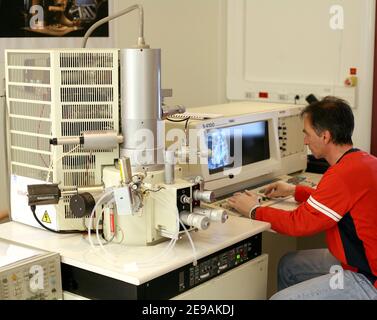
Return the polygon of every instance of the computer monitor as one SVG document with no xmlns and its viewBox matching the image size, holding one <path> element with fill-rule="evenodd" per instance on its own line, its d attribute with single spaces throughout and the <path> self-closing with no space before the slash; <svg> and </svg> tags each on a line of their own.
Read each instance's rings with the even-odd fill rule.
<svg viewBox="0 0 377 320">
<path fill-rule="evenodd" d="M 208 167 L 210 175 L 225 171 L 228 169 L 234 168 L 238 165 L 245 166 L 259 162 L 268 160 L 270 157 L 269 132 L 268 121 L 264 120 L 240 125 L 236 125 L 217 129 L 212 129 L 207 132 L 207 145 L 210 152 L 208 156 Z"/>
<path fill-rule="evenodd" d="M 189 142 L 190 163 L 178 163 L 183 171 L 183 175 L 187 177 L 202 176 L 206 183 L 206 188 L 214 190 L 217 196 L 226 195 L 230 193 L 270 182 L 278 177 L 305 170 L 307 162 L 307 150 L 304 144 L 303 125 L 301 117 L 303 106 L 293 105 L 292 106 L 257 102 L 234 102 L 225 104 L 206 106 L 190 109 L 175 120 L 186 119 L 190 115 L 190 121 L 175 122 L 165 121 L 166 137 L 166 146 L 175 150 L 185 144 L 185 140 Z M 196 163 L 192 161 L 197 159 L 197 149 L 202 153 L 200 161 Z"/>
<path fill-rule="evenodd" d="M 193 165 L 189 165 L 188 172 L 196 171 L 202 176 L 206 182 L 206 187 L 210 189 L 216 190 L 236 184 L 277 171 L 281 168 L 281 161 L 279 149 L 278 124 L 278 113 L 274 112 L 269 112 L 265 113 L 259 113 L 237 116 L 230 118 L 213 119 L 212 122 L 206 124 L 209 128 L 202 131 L 200 140 L 203 141 L 201 150 L 207 148 L 207 163 L 202 159 L 199 164 L 200 168 Z"/>
<path fill-rule="evenodd" d="M 191 154 L 189 162 L 184 162 L 180 159 L 178 165 L 183 168 L 183 175 L 187 177 L 202 176 L 206 184 L 206 189 L 217 191 L 223 188 L 228 188 L 233 185 L 240 185 L 258 177 L 280 170 L 281 166 L 281 161 L 278 131 L 278 111 L 270 111 L 268 112 L 258 112 L 228 116 L 223 116 L 211 119 L 197 120 L 190 121 L 186 134 L 189 142 L 189 150 Z M 185 131 L 180 123 L 167 123 L 166 132 L 168 150 L 178 146 L 173 140 L 170 130 L 180 128 Z M 195 151 L 199 151 L 200 155 L 196 156 Z"/>
</svg>

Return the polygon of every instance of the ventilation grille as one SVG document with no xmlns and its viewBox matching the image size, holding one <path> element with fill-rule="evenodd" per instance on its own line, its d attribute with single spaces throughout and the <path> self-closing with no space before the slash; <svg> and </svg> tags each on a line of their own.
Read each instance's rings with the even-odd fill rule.
<svg viewBox="0 0 377 320">
<path fill-rule="evenodd" d="M 9 103 L 10 109 L 10 113 L 13 115 L 25 116 L 42 118 L 47 119 L 49 119 L 51 114 L 51 109 L 50 105 L 40 104 L 33 104 L 24 102 L 16 101 L 10 101 Z"/>
<path fill-rule="evenodd" d="M 90 155 L 69 156 L 64 157 L 63 160 L 63 170 L 78 170 L 82 169 L 89 170 L 94 170 L 95 168 L 95 157 L 96 156 L 88 154 Z"/>
<path fill-rule="evenodd" d="M 10 52 L 9 54 L 8 52 L 8 58 L 7 60 L 8 66 L 18 66 L 23 67 L 27 66 L 34 67 L 47 67 L 47 68 L 51 66 L 50 58 L 50 54 L 48 53 L 38 53 L 24 52 L 18 53 L 14 52 Z"/>
<path fill-rule="evenodd" d="M 18 176 L 21 176 L 39 180 L 46 181 L 48 173 L 48 170 L 40 170 L 24 166 L 16 165 L 17 164 L 12 164 L 12 173 Z M 52 182 L 52 175 L 50 175 L 49 183 L 50 182 Z"/>
<path fill-rule="evenodd" d="M 13 174 L 38 180 L 46 181 L 50 164 L 58 169 L 56 178 L 50 171 L 50 182 L 59 182 L 60 186 L 68 189 L 101 183 L 100 168 L 104 165 L 112 165 L 119 152 L 118 148 L 111 150 L 93 150 L 89 152 L 80 147 L 70 145 L 51 149 L 50 138 L 79 136 L 85 131 L 95 131 L 118 130 L 118 50 L 88 50 L 84 51 L 80 50 L 50 50 L 42 52 L 7 51 L 7 81 L 8 103 L 10 112 L 11 166 Z M 59 219 L 59 229 L 72 229 L 72 224 L 66 220 L 79 219 L 73 215 L 69 207 L 70 197 L 65 197 L 57 207 L 62 219 Z"/>
<path fill-rule="evenodd" d="M 17 118 L 11 118 L 10 121 L 10 126 L 11 130 L 16 131 L 32 133 L 39 134 L 47 135 L 51 135 L 51 123 L 47 121 L 33 120 L 29 119 Z"/>
<path fill-rule="evenodd" d="M 73 172 L 64 172 L 64 185 L 67 187 L 72 187 L 77 186 L 79 187 L 91 185 L 95 185 L 96 183 L 95 176 L 95 172 L 81 171 L 75 171 Z"/>
<path fill-rule="evenodd" d="M 87 52 L 83 53 L 60 53 L 60 67 L 63 68 L 113 68 L 113 53 L 102 53 Z"/>
<path fill-rule="evenodd" d="M 87 154 L 87 150 L 84 150 L 82 146 L 80 146 L 77 148 L 72 146 L 66 145 L 64 145 L 63 148 L 63 153 L 69 153 L 75 148 L 75 153 L 80 153 Z M 99 149 L 95 149 L 97 150 L 91 150 L 92 155 L 93 154 L 100 153 L 108 153 L 113 150 Z M 113 154 L 113 152 L 110 153 Z"/>
<path fill-rule="evenodd" d="M 51 102 L 51 80 L 50 73 L 51 61 L 49 53 L 15 52 L 8 52 L 7 79 L 8 104 L 10 112 L 10 117 L 9 121 L 10 129 L 10 139 L 11 149 L 10 154 L 12 166 L 12 173 L 16 175 L 44 181 L 46 181 L 51 161 L 51 157 L 49 139 L 52 130 L 51 115 L 51 107 L 47 102 Z M 49 181 L 53 182 L 53 177 L 51 172 Z M 46 137 L 39 136 L 44 134 Z"/>
<path fill-rule="evenodd" d="M 113 88 L 75 88 L 67 87 L 65 88 L 61 88 L 61 100 L 64 104 L 64 102 L 113 102 Z"/>
<path fill-rule="evenodd" d="M 64 137 L 79 136 L 83 133 L 81 132 L 90 131 L 99 131 L 114 130 L 114 122 L 110 121 L 96 122 L 98 121 L 94 122 L 63 122 L 62 125 L 62 136 Z"/>
<path fill-rule="evenodd" d="M 10 85 L 9 84 L 8 89 L 9 98 L 14 99 L 30 100 L 35 101 L 51 101 L 51 90 L 52 89 L 43 87 L 21 86 Z"/>
<path fill-rule="evenodd" d="M 11 152 L 12 161 L 14 162 L 26 164 L 43 168 L 48 168 L 50 164 L 51 159 L 49 155 L 27 151 L 15 149 L 12 149 Z"/>
<path fill-rule="evenodd" d="M 38 70 L 18 69 L 10 69 L 9 72 L 9 81 L 12 82 L 20 83 L 37 84 L 50 84 L 50 71 L 48 70 Z"/>
<path fill-rule="evenodd" d="M 90 119 L 112 119 L 113 115 L 113 109 L 112 105 L 100 105 L 62 105 L 62 119 L 83 119 L 81 120 Z"/>
<path fill-rule="evenodd" d="M 15 147 L 30 149 L 38 150 L 48 152 L 50 151 L 50 140 L 49 138 L 45 138 L 34 136 L 22 135 L 24 134 L 11 133 L 11 145 Z"/>
<path fill-rule="evenodd" d="M 62 85 L 95 85 L 93 84 L 102 85 L 112 85 L 112 70 L 85 70 L 77 71 L 71 70 L 65 71 L 63 70 L 61 74 L 61 79 Z"/>
</svg>

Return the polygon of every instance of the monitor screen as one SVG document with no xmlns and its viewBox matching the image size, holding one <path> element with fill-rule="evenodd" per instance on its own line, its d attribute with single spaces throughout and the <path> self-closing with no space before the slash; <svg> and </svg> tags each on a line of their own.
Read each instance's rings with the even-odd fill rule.
<svg viewBox="0 0 377 320">
<path fill-rule="evenodd" d="M 269 159 L 270 157 L 269 138 L 268 121 L 261 121 L 247 124 L 209 130 L 207 134 L 207 140 L 208 148 L 211 152 L 208 158 L 208 168 L 210 174 L 215 174 L 223 171 L 226 169 L 236 168 Z"/>
</svg>

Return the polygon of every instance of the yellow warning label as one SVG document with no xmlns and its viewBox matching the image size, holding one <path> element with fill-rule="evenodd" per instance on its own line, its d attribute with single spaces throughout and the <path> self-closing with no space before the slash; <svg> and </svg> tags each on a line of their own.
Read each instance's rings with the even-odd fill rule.
<svg viewBox="0 0 377 320">
<path fill-rule="evenodd" d="M 42 222 L 46 223 L 51 224 L 51 220 L 47 211 L 46 210 L 43 216 L 42 221 Z"/>
</svg>

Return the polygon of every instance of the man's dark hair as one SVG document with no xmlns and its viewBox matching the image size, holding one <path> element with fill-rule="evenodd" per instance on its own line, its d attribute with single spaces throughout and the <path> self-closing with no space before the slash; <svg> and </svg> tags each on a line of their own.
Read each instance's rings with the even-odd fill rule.
<svg viewBox="0 0 377 320">
<path fill-rule="evenodd" d="M 302 111 L 301 116 L 307 115 L 311 122 L 313 128 L 319 136 L 323 131 L 328 130 L 330 133 L 332 138 L 332 142 L 337 145 L 346 145 L 353 144 L 352 140 L 352 136 L 354 129 L 354 118 L 352 110 L 346 101 L 338 98 L 329 96 L 320 101 L 310 104 Z"/>
</svg>

